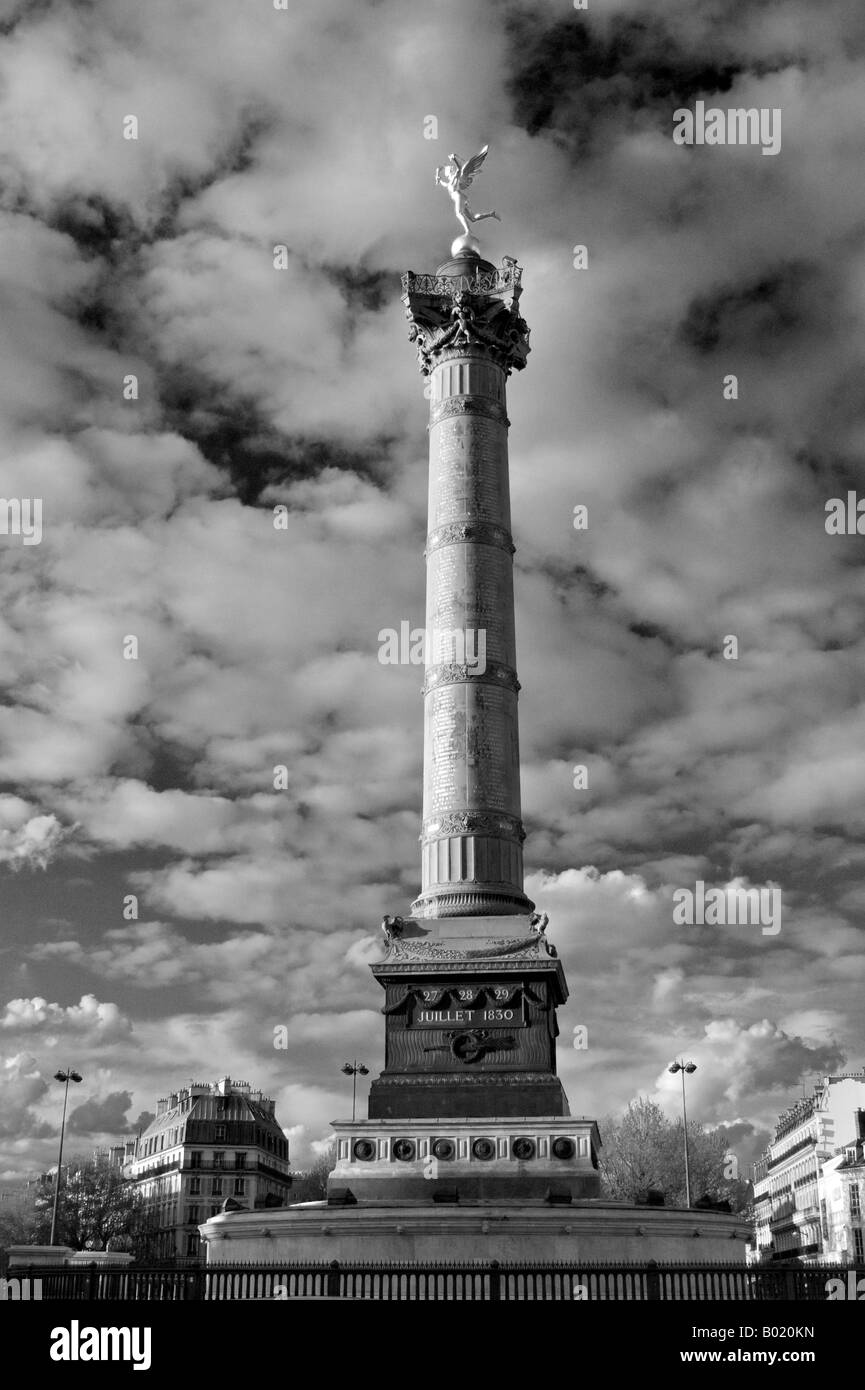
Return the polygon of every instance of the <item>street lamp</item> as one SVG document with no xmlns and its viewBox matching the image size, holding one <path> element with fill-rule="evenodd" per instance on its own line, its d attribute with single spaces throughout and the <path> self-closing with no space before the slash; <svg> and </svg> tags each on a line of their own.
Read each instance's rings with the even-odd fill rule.
<svg viewBox="0 0 865 1390">
<path fill-rule="evenodd" d="M 352 1063 L 346 1062 L 341 1069 L 344 1074 L 352 1076 L 353 1080 L 352 1113 L 352 1122 L 355 1123 L 356 1109 L 356 1086 L 357 1074 L 364 1075 L 369 1074 L 368 1068 L 363 1064 L 358 1062 L 354 1058 Z"/>
<path fill-rule="evenodd" d="M 671 1074 L 682 1073 L 683 1132 L 684 1138 L 685 1182 L 686 1194 L 686 1205 L 689 1209 L 691 1204 L 690 1195 L 690 1184 L 686 1105 L 685 1094 L 685 1074 L 691 1074 L 697 1070 L 696 1065 L 692 1062 L 685 1063 L 681 1061 L 676 1061 L 667 1068 Z"/>
<path fill-rule="evenodd" d="M 83 1078 L 75 1069 L 68 1069 L 64 1072 L 59 1070 L 54 1074 L 54 1079 L 65 1084 L 63 1109 L 60 1136 L 60 1142 L 53 1207 L 49 1244 L 53 1246 L 55 1242 L 55 1237 L 58 1207 L 60 1180 L 65 1123 L 68 1095 L 68 1088 L 70 1080 L 76 1083 L 82 1082 Z"/>
</svg>

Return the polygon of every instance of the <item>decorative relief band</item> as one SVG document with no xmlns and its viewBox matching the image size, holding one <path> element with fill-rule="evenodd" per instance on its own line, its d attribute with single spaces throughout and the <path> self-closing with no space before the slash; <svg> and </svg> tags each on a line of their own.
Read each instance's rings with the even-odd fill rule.
<svg viewBox="0 0 865 1390">
<path fill-rule="evenodd" d="M 516 551 L 510 533 L 506 528 L 489 523 L 475 522 L 461 522 L 439 527 L 428 535 L 425 556 L 444 546 L 459 543 L 469 543 L 489 545 L 506 550 L 512 555 Z"/>
<path fill-rule="evenodd" d="M 416 918 L 425 920 L 456 916 L 480 916 L 497 915 L 507 908 L 514 914 L 521 914 L 532 910 L 534 904 L 516 889 L 509 892 L 458 890 L 424 892 L 411 906 L 412 915 Z"/>
<path fill-rule="evenodd" d="M 507 258 L 500 269 L 494 268 L 489 271 L 482 271 L 478 266 L 471 275 L 460 276 L 407 273 L 402 276 L 403 295 L 422 294 L 452 297 L 459 292 L 469 292 L 486 295 L 513 293 L 520 288 L 522 268 L 511 258 Z"/>
<path fill-rule="evenodd" d="M 486 812 L 464 811 L 440 816 L 424 822 L 420 839 L 427 840 L 447 836 L 471 834 L 492 835 L 522 843 L 525 839 L 525 833 L 521 821 L 516 817 L 501 813 L 493 814 Z"/>
<path fill-rule="evenodd" d="M 447 685 L 469 682 L 481 684 L 488 684 L 512 690 L 516 694 L 521 688 L 516 673 L 512 668 L 501 663 L 488 661 L 483 672 L 478 672 L 476 668 L 463 664 L 448 663 L 431 667 L 427 669 L 423 690 L 424 695 L 437 688 Z"/>
<path fill-rule="evenodd" d="M 431 406 L 429 428 L 432 428 L 443 420 L 458 415 L 467 414 L 484 416 L 508 427 L 510 422 L 503 407 L 496 402 L 477 395 L 451 396 L 439 404 Z"/>
<path fill-rule="evenodd" d="M 539 937 L 525 938 L 505 938 L 493 939 L 486 947 L 473 950 L 453 950 L 434 943 L 416 939 L 397 941 L 391 944 L 391 958 L 395 960 L 424 960 L 437 959 L 460 960 L 481 960 L 489 958 L 523 956 L 537 959 L 541 954 Z"/>
</svg>

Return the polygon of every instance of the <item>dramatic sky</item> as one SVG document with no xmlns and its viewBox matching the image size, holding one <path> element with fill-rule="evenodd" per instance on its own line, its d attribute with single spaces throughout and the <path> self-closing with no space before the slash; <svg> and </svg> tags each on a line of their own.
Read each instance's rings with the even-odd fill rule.
<svg viewBox="0 0 865 1390">
<path fill-rule="evenodd" d="M 550 0 L 328 0 L 276 10 L 270 0 L 0 0 L 0 497 L 43 499 L 42 543 L 0 534 L 0 1180 L 49 1167 L 55 1154 L 61 1095 L 53 1071 L 78 1066 L 69 1140 L 79 1152 L 124 1136 L 173 1087 L 230 1073 L 271 1093 L 299 1165 L 347 1108 L 346 1057 L 383 1065 L 382 994 L 370 975 L 384 912 L 405 913 L 419 886 L 421 719 L 418 667 L 379 664 L 379 629 L 423 624 L 427 409 L 399 298 L 403 270 L 434 270 L 458 230 L 432 172 L 449 151 L 492 146 L 476 200 L 503 217 L 484 226 L 484 253 L 520 259 L 533 352 L 509 391 L 527 892 L 549 916 L 572 992 L 560 1014 L 559 1067 L 575 1114 L 606 1115 L 647 1094 L 676 1114 L 672 1057 L 694 1058 L 690 1113 L 729 1132 L 743 1165 L 761 1148 L 776 1114 L 820 1073 L 863 1065 L 865 738 L 862 537 L 826 535 L 825 502 L 859 483 L 865 432 L 865 181 L 861 178 L 865 15 L 860 0 L 592 0 L 588 13 Z M 673 111 L 697 102 L 782 109 L 782 151 L 673 144 Z M 782 930 L 675 925 L 672 893 L 697 882 L 781 888 Z M 574 764 L 589 767 L 589 789 L 573 789 Z M 589 506 L 588 530 L 573 529 L 575 505 Z M 274 504 L 288 506 L 288 529 L 273 528 Z M 288 788 L 273 790 L 274 765 L 288 766 Z M 138 141 L 122 138 L 126 115 L 138 117 Z M 723 399 L 726 374 L 738 376 L 738 400 Z M 274 269 L 274 245 L 288 247 L 287 270 Z M 721 656 L 727 635 L 738 637 L 738 660 Z"/>
</svg>

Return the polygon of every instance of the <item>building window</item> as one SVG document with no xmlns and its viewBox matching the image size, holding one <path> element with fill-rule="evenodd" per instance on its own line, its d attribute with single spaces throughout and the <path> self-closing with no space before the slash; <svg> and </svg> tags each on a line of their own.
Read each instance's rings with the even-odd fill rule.
<svg viewBox="0 0 865 1390">
<path fill-rule="evenodd" d="M 190 1181 L 190 1194 L 197 1195 L 201 1192 L 201 1177 L 193 1177 Z"/>
<path fill-rule="evenodd" d="M 857 1218 L 861 1215 L 860 1194 L 859 1188 L 857 1183 L 853 1183 L 850 1188 L 850 1207 L 852 1216 Z"/>
<path fill-rule="evenodd" d="M 216 1141 L 224 1141 L 226 1137 L 226 1128 L 224 1124 L 217 1124 L 215 1128 L 215 1135 Z"/>
<path fill-rule="evenodd" d="M 215 1152 L 213 1156 L 213 1164 L 214 1168 L 221 1169 L 225 1167 L 225 1156 L 224 1152 Z"/>
<path fill-rule="evenodd" d="M 244 1195 L 245 1187 L 245 1180 L 242 1178 L 236 1178 L 234 1182 L 234 1192 L 236 1196 Z"/>
<path fill-rule="evenodd" d="M 863 1229 L 856 1227 L 853 1232 L 854 1240 L 854 1256 L 856 1264 L 862 1264 L 865 1260 L 865 1237 L 863 1237 Z"/>
<path fill-rule="evenodd" d="M 221 1196 L 223 1191 L 223 1182 L 221 1178 L 213 1178 L 211 1186 L 211 1192 L 213 1196 Z"/>
<path fill-rule="evenodd" d="M 188 1210 L 188 1222 L 192 1224 L 198 1224 L 200 1221 L 200 1207 L 196 1204 L 192 1204 Z"/>
<path fill-rule="evenodd" d="M 186 1247 L 186 1256 L 197 1256 L 199 1252 L 199 1234 L 197 1232 L 187 1234 Z"/>
<path fill-rule="evenodd" d="M 235 1169 L 245 1169 L 247 1156 L 245 1152 L 239 1152 L 235 1154 Z"/>
<path fill-rule="evenodd" d="M 193 1168 L 200 1168 L 201 1166 L 202 1156 L 201 1151 L 193 1151 L 190 1155 L 190 1166 Z"/>
</svg>

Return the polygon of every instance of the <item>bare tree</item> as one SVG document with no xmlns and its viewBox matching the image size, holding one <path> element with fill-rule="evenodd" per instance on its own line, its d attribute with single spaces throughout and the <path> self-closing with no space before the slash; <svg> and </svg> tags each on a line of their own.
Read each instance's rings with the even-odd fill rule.
<svg viewBox="0 0 865 1390">
<path fill-rule="evenodd" d="M 326 1196 L 328 1176 L 335 1166 L 336 1160 L 335 1142 L 331 1141 L 326 1148 L 307 1169 L 300 1171 L 294 1178 L 291 1191 L 291 1203 L 320 1200 Z"/>
<path fill-rule="evenodd" d="M 667 1205 L 685 1206 L 684 1142 L 681 1122 L 670 1121 L 656 1103 L 643 1096 L 630 1104 L 622 1118 L 608 1118 L 600 1125 L 603 1143 L 600 1155 L 600 1170 L 606 1194 L 614 1199 L 635 1202 L 650 1190 L 663 1192 Z M 726 1176 L 728 1165 L 727 1143 L 724 1132 L 707 1130 L 700 1124 L 688 1121 L 688 1145 L 692 1200 L 706 1196 L 715 1201 L 728 1200 L 733 1210 L 744 1211 L 750 1199 L 750 1185 Z"/>
</svg>

